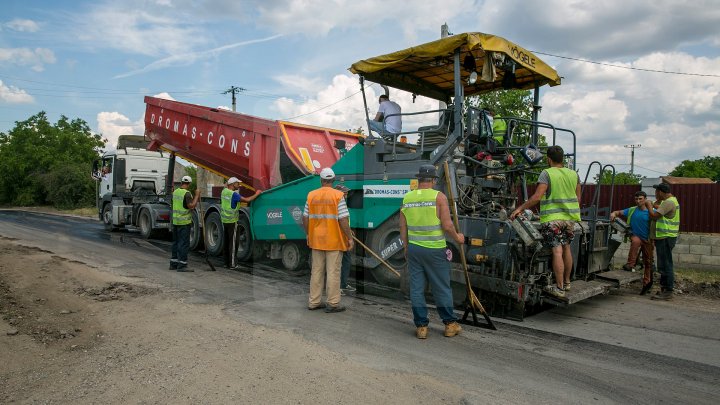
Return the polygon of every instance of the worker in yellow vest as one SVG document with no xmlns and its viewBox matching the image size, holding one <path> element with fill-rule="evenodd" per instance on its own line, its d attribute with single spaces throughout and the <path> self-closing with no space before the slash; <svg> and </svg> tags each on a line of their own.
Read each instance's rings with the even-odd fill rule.
<svg viewBox="0 0 720 405">
<path fill-rule="evenodd" d="M 649 201 L 646 202 L 650 218 L 655 221 L 654 230 L 651 224 L 651 238 L 654 239 L 657 256 L 657 267 L 660 274 L 660 282 L 661 290 L 655 295 L 650 298 L 654 299 L 665 300 L 671 300 L 673 296 L 674 284 L 674 267 L 672 255 L 673 250 L 677 241 L 680 225 L 680 206 L 676 197 L 672 195 L 670 185 L 666 183 L 653 185 L 657 199 L 661 204 L 655 209 Z"/>
<path fill-rule="evenodd" d="M 563 166 L 564 152 L 560 146 L 555 145 L 548 148 L 547 153 L 547 162 L 549 167 L 541 172 L 535 193 L 525 202 L 515 209 L 510 216 L 511 221 L 524 211 L 540 203 L 540 218 L 541 226 L 540 231 L 547 246 L 551 247 L 552 253 L 552 265 L 556 285 L 547 285 L 544 291 L 553 296 L 559 298 L 565 298 L 565 292 L 570 290 L 571 275 L 573 267 L 573 260 L 570 245 L 574 238 L 574 227 L 580 220 L 580 183 L 578 173 Z"/>
<path fill-rule="evenodd" d="M 452 291 L 450 283 L 450 258 L 445 238 L 446 234 L 459 244 L 463 244 L 465 240 L 464 235 L 456 231 L 451 219 L 447 197 L 442 192 L 432 189 L 438 176 L 434 165 L 423 165 L 419 168 L 417 189 L 409 192 L 404 196 L 400 219 L 400 232 L 408 265 L 410 284 L 410 296 L 414 323 L 416 327 L 416 338 L 427 339 L 429 319 L 425 298 L 426 285 L 429 281 L 438 313 L 445 325 L 444 336 L 449 337 L 455 336 L 462 330 L 454 313 Z"/>
<path fill-rule="evenodd" d="M 220 214 L 224 232 L 224 255 L 225 267 L 232 269 L 237 269 L 236 261 L 237 243 L 237 225 L 239 217 L 240 202 L 250 202 L 256 199 L 261 191 L 256 189 L 255 194 L 249 197 L 242 197 L 238 192 L 242 183 L 237 177 L 231 177 L 227 182 L 227 187 L 222 190 L 221 195 L 221 207 Z"/>
<path fill-rule="evenodd" d="M 197 190 L 194 198 L 189 190 L 192 180 L 190 176 L 183 176 L 181 180 L 181 185 L 173 192 L 172 201 L 172 229 L 173 241 L 171 250 L 170 269 L 180 272 L 193 272 L 194 270 L 187 267 L 187 259 L 190 243 L 190 235 L 192 220 L 191 210 L 195 208 L 198 203 L 200 196 L 199 190 Z"/>
<path fill-rule="evenodd" d="M 330 168 L 323 168 L 320 174 L 321 188 L 311 191 L 308 195 L 302 219 L 304 229 L 307 235 L 308 246 L 312 249 L 312 262 L 308 310 L 315 310 L 325 308 L 326 313 L 332 313 L 345 311 L 345 307 L 340 305 L 341 293 L 340 289 L 341 261 L 344 252 L 352 249 L 354 244 L 349 223 L 349 213 L 342 191 L 332 188 L 336 173 Z M 323 284 L 326 290 L 326 304 L 322 302 L 322 296 Z"/>
</svg>

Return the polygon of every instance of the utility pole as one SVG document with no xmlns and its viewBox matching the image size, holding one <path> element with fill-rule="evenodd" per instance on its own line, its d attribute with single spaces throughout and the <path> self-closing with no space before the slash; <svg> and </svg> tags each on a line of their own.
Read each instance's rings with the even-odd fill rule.
<svg viewBox="0 0 720 405">
<path fill-rule="evenodd" d="M 625 148 L 630 148 L 631 150 L 631 162 L 630 175 L 634 175 L 634 150 L 641 147 L 641 144 L 630 144 L 628 145 L 624 145 Z"/>
<path fill-rule="evenodd" d="M 226 94 L 231 93 L 232 95 L 232 111 L 236 113 L 236 94 L 239 92 L 247 90 L 241 87 L 231 86 L 229 89 L 222 93 L 222 94 Z"/>
</svg>

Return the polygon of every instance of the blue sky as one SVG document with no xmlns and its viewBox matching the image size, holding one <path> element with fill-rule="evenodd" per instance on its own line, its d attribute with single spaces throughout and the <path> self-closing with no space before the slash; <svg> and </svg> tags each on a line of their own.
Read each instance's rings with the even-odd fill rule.
<svg viewBox="0 0 720 405">
<path fill-rule="evenodd" d="M 582 171 L 591 160 L 614 165 L 619 172 L 630 170 L 630 150 L 622 145 L 642 144 L 635 154 L 635 172 L 651 178 L 664 175 L 684 160 L 720 155 L 720 1 L 698 0 L 691 3 L 671 0 L 601 1 L 460 1 L 392 1 L 234 0 L 4 1 L 0 18 L 0 132 L 7 132 L 18 121 L 44 110 L 53 122 L 61 115 L 86 120 L 92 129 L 113 143 L 119 134 L 143 133 L 144 95 L 166 95 L 180 101 L 209 106 L 230 106 L 230 96 L 221 94 L 232 85 L 247 89 L 238 95 L 238 112 L 341 129 L 355 128 L 363 124 L 364 115 L 357 77 L 346 71 L 353 62 L 437 39 L 442 24 L 447 22 L 452 33 L 479 31 L 502 36 L 528 49 L 556 56 L 539 55 L 563 76 L 563 85 L 542 90 L 540 119 L 576 131 L 578 138 L 578 163 Z M 393 96 L 407 112 L 433 107 L 436 103 L 419 98 L 413 105 L 411 95 L 397 91 Z M 639 69 L 684 73 L 674 74 L 643 71 Z M 557 56 L 603 63 L 589 63 Z"/>
</svg>

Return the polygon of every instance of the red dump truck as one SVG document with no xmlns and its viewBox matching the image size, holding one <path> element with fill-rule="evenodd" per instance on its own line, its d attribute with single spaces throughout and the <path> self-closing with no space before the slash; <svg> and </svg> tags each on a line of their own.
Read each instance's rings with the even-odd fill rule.
<svg viewBox="0 0 720 405">
<path fill-rule="evenodd" d="M 357 144 L 361 135 L 342 131 L 262 118 L 175 101 L 146 96 L 145 131 L 146 145 L 125 146 L 97 161 L 95 170 L 99 173 L 101 167 L 115 167 L 112 177 L 96 176 L 99 182 L 98 207 L 99 217 L 110 231 L 129 226 L 137 226 L 145 238 L 161 230 L 169 230 L 171 221 L 170 208 L 175 155 L 226 178 L 234 176 L 242 180 L 245 187 L 240 193 L 250 195 L 257 189 L 266 190 L 318 172 L 323 168 L 332 166 L 344 152 Z M 222 252 L 224 240 L 219 212 L 220 200 L 207 196 L 202 199 L 202 212 L 193 212 L 193 228 L 191 232 L 191 248 L 197 248 L 203 238 L 200 232 L 204 230 L 206 247 L 210 255 Z M 143 181 L 137 181 L 138 173 L 144 174 Z M 200 224 L 199 214 L 203 214 L 205 224 Z M 152 170 L 146 168 L 148 161 L 152 161 Z"/>
<path fill-rule="evenodd" d="M 257 189 L 266 190 L 318 172 L 323 168 L 332 166 L 344 152 L 356 145 L 361 135 L 337 130 L 268 119 L 165 99 L 145 97 L 146 108 L 145 119 L 145 135 L 150 141 L 148 150 L 162 150 L 170 152 L 169 164 L 174 166 L 174 157 L 178 156 L 226 178 L 234 176 L 242 180 L 245 187 L 240 193 L 250 195 Z M 223 230 L 219 212 L 220 202 L 218 198 L 205 197 L 202 201 L 203 224 L 195 217 L 191 234 L 191 247 L 196 248 L 202 239 L 200 232 L 205 231 L 204 239 L 209 254 L 219 254 L 223 248 Z M 165 190 L 171 190 L 172 179 L 168 176 Z M 270 258 L 280 258 L 278 254 L 269 254 Z"/>
</svg>

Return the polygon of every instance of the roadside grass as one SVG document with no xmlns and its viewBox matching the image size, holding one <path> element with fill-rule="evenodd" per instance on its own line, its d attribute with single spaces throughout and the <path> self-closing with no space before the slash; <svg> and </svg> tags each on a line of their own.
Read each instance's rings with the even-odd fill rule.
<svg viewBox="0 0 720 405">
<path fill-rule="evenodd" d="M 713 283 L 720 282 L 720 270 L 709 270 L 687 269 L 675 269 L 675 279 L 686 279 L 694 283 Z"/>
<path fill-rule="evenodd" d="M 12 207 L 14 208 L 22 210 L 38 212 L 60 214 L 72 215 L 86 217 L 97 217 L 97 209 L 94 207 L 87 207 L 68 210 L 62 210 L 55 208 L 51 206 L 35 206 L 31 207 Z"/>
</svg>

